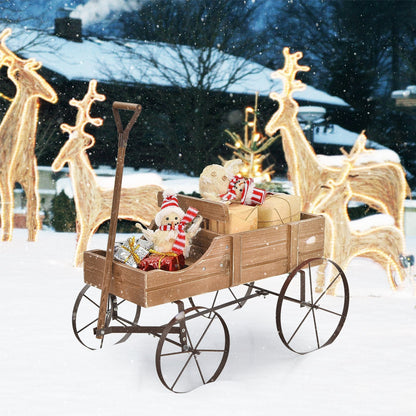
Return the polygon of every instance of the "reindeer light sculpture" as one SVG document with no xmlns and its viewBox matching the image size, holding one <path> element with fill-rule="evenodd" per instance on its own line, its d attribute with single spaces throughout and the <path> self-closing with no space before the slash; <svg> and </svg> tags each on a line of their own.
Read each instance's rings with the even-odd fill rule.
<svg viewBox="0 0 416 416">
<path fill-rule="evenodd" d="M 99 186 L 95 173 L 91 166 L 86 150 L 94 146 L 95 140 L 91 134 L 85 132 L 85 127 L 89 123 L 95 126 L 101 126 L 103 121 L 101 118 L 91 118 L 90 111 L 92 104 L 96 101 L 105 101 L 105 96 L 96 92 L 97 80 L 90 80 L 88 91 L 81 101 L 73 99 L 69 101 L 70 105 L 77 107 L 78 110 L 75 127 L 63 123 L 60 128 L 70 136 L 53 162 L 52 168 L 55 172 L 61 170 L 65 163 L 68 163 L 73 187 L 76 210 L 77 244 L 74 262 L 75 266 L 80 266 L 83 261 L 83 252 L 87 249 L 88 243 L 92 235 L 103 222 L 110 219 L 113 190 L 105 189 Z M 119 218 L 142 222 L 148 226 L 159 210 L 157 202 L 157 193 L 163 189 L 156 185 L 146 185 L 133 188 L 122 188 L 119 212 Z"/>
<path fill-rule="evenodd" d="M 36 134 L 40 98 L 54 104 L 57 100 L 57 95 L 53 89 L 36 71 L 41 68 L 41 63 L 31 59 L 26 60 L 18 57 L 7 48 L 5 41 L 11 34 L 11 29 L 5 29 L 0 35 L 0 66 L 7 66 L 7 75 L 16 87 L 16 93 L 0 125 L 0 184 L 2 241 L 8 241 L 12 239 L 14 204 L 14 186 L 17 181 L 22 187 L 25 193 L 27 201 L 27 218 L 28 240 L 35 241 L 37 233 L 40 227 L 39 212 L 38 178 L 37 163 L 35 154 Z"/>
<path fill-rule="evenodd" d="M 305 84 L 295 78 L 298 71 L 308 71 L 309 67 L 297 64 L 302 55 L 301 51 L 291 54 L 288 48 L 284 48 L 283 52 L 285 59 L 285 67 L 273 73 L 271 77 L 281 79 L 283 83 L 283 91 L 279 93 L 271 93 L 270 97 L 279 102 L 279 108 L 266 125 L 265 132 L 272 137 L 280 128 L 285 156 L 288 166 L 288 172 L 294 188 L 295 194 L 301 197 L 304 211 L 311 212 L 311 204 L 320 194 L 322 184 L 326 184 L 330 180 L 337 180 L 340 174 L 341 167 L 325 163 L 317 157 L 312 147 L 307 140 L 297 119 L 299 106 L 293 97 L 293 92 L 305 89 Z M 400 163 L 387 157 L 394 152 L 383 152 L 383 162 L 378 161 L 382 157 L 377 157 L 383 150 L 372 151 L 372 158 L 367 157 L 369 150 L 365 149 L 365 136 L 362 135 L 354 150 L 364 158 L 357 157 L 351 170 L 349 181 L 353 198 L 363 202 L 380 212 L 391 215 L 394 219 L 397 227 L 403 231 L 404 199 L 410 191 L 405 178 L 404 170 Z M 326 162 L 332 158 L 328 156 L 324 158 Z"/>
<path fill-rule="evenodd" d="M 398 284 L 405 279 L 405 273 L 399 258 L 403 254 L 405 246 L 403 232 L 394 224 L 394 220 L 391 216 L 384 214 L 376 214 L 360 220 L 350 221 L 347 210 L 347 206 L 353 194 L 351 189 L 350 176 L 353 169 L 353 158 L 346 158 L 337 180 L 329 179 L 327 183 L 322 186 L 322 192 L 312 204 L 313 212 L 323 214 L 326 218 L 325 239 L 331 243 L 325 246 L 326 254 L 345 270 L 352 258 L 357 256 L 370 258 L 381 265 L 385 269 L 391 288 L 397 288 Z M 317 281 L 316 291 L 321 292 L 325 283 L 325 277 L 322 270 Z M 353 227 L 358 222 L 362 223 L 360 227 Z M 334 294 L 336 285 L 329 290 Z"/>
</svg>

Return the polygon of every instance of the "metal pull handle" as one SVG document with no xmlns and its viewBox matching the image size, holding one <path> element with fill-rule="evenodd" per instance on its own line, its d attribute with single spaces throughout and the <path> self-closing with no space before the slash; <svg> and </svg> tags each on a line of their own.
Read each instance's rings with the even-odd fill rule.
<svg viewBox="0 0 416 416">
<path fill-rule="evenodd" d="M 112 110 L 118 134 L 118 138 L 119 142 L 117 146 L 125 148 L 127 146 L 128 136 L 132 127 L 135 123 L 141 112 L 142 108 L 140 104 L 121 102 L 113 102 Z M 134 113 L 131 118 L 126 127 L 124 129 L 121 119 L 119 110 L 134 111 Z"/>
</svg>

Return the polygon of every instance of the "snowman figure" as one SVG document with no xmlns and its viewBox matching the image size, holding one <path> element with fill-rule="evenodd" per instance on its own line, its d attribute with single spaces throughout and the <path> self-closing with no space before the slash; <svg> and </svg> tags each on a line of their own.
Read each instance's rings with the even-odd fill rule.
<svg viewBox="0 0 416 416">
<path fill-rule="evenodd" d="M 139 224 L 135 225 L 140 229 L 147 240 L 151 241 L 154 245 L 154 250 L 163 253 L 168 253 L 183 254 L 185 258 L 189 256 L 190 245 L 193 237 L 197 234 L 200 229 L 200 225 L 202 221 L 202 217 L 197 215 L 199 211 L 194 208 L 189 207 L 186 213 L 179 207 L 178 201 L 175 193 L 169 190 L 165 190 L 163 194 L 164 199 L 160 210 L 155 217 L 155 222 L 159 229 L 153 230 L 146 229 Z"/>
</svg>

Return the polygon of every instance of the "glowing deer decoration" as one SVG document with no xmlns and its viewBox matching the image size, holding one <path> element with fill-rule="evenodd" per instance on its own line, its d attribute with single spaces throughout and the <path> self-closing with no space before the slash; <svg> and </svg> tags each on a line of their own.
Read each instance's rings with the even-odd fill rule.
<svg viewBox="0 0 416 416">
<path fill-rule="evenodd" d="M 351 159 L 345 159 L 344 165 L 340 171 L 338 180 L 329 179 L 327 183 L 321 187 L 322 191 L 318 198 L 313 203 L 312 210 L 317 213 L 322 213 L 326 218 L 325 240 L 330 242 L 325 248 L 327 256 L 345 269 L 352 258 L 357 256 L 370 258 L 381 265 L 385 269 L 391 288 L 396 288 L 399 281 L 405 280 L 405 273 L 400 261 L 400 256 L 404 251 L 405 246 L 403 233 L 395 225 L 392 217 L 385 214 L 377 214 L 358 220 L 350 221 L 347 211 L 347 206 L 352 196 L 352 192 L 350 182 L 353 169 Z M 325 277 L 322 269 L 317 282 L 316 291 L 321 292 L 325 283 Z M 336 286 L 334 285 L 330 290 L 334 295 Z"/>
<path fill-rule="evenodd" d="M 36 135 L 39 105 L 39 98 L 55 104 L 57 96 L 53 89 L 36 71 L 41 67 L 41 63 L 31 59 L 26 60 L 18 57 L 7 48 L 5 41 L 11 34 L 11 29 L 5 29 L 0 35 L 0 66 L 7 66 L 7 75 L 16 87 L 16 93 L 0 125 L 0 188 L 2 208 L 1 213 L 2 241 L 12 240 L 14 201 L 13 189 L 16 182 L 20 183 L 25 193 L 27 201 L 27 215 L 28 241 L 35 241 L 38 229 L 40 228 L 39 211 L 38 179 L 37 162 L 35 154 Z"/>
<path fill-rule="evenodd" d="M 86 150 L 94 145 L 95 141 L 93 136 L 85 132 L 85 126 L 89 123 L 95 126 L 101 126 L 103 121 L 101 118 L 90 118 L 90 111 L 92 104 L 96 101 L 105 101 L 105 96 L 97 93 L 96 89 L 97 81 L 91 79 L 88 90 L 82 101 L 73 99 L 69 101 L 70 105 L 77 107 L 78 110 L 75 127 L 67 124 L 61 124 L 61 129 L 70 135 L 51 166 L 54 171 L 60 171 L 65 163 L 68 163 L 73 187 L 76 208 L 77 242 L 74 264 L 79 267 L 83 261 L 83 252 L 87 249 L 88 243 L 92 235 L 103 222 L 110 219 L 113 190 L 104 189 L 98 185 L 96 176 L 91 166 Z M 133 188 L 122 188 L 119 212 L 119 218 L 142 222 L 148 226 L 159 210 L 157 203 L 157 193 L 163 189 L 156 185 L 146 185 Z"/>
<path fill-rule="evenodd" d="M 305 84 L 295 78 L 298 71 L 308 71 L 310 67 L 298 65 L 298 61 L 302 56 L 302 52 L 297 52 L 291 55 L 288 48 L 284 48 L 283 52 L 285 59 L 284 68 L 273 73 L 271 77 L 281 79 L 283 83 L 283 93 L 271 93 L 270 97 L 279 103 L 278 111 L 271 118 L 265 128 L 266 133 L 270 136 L 274 135 L 277 130 L 281 130 L 282 140 L 289 176 L 293 184 L 295 193 L 302 198 L 303 211 L 312 212 L 310 204 L 316 199 L 321 191 L 321 185 L 338 179 L 341 168 L 335 164 L 326 163 L 317 157 L 312 147 L 307 140 L 297 119 L 299 105 L 293 98 L 293 92 L 305 89 Z M 403 168 L 399 162 L 394 160 L 390 156 L 395 154 L 388 150 L 373 150 L 365 149 L 365 137 L 363 133 L 354 147 L 354 151 L 359 154 L 354 163 L 349 180 L 353 198 L 363 202 L 374 208 L 378 211 L 392 216 L 398 228 L 403 231 L 404 200 L 409 191 Z M 326 162 L 332 159 L 328 156 Z"/>
</svg>

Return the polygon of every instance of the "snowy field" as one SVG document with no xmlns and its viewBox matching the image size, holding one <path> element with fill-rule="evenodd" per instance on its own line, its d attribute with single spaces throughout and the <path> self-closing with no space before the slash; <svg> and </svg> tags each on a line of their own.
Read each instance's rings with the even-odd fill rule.
<svg viewBox="0 0 416 416">
<path fill-rule="evenodd" d="M 230 331 L 231 350 L 224 370 L 217 381 L 185 394 L 174 394 L 161 385 L 155 370 L 155 354 L 157 339 L 149 335 L 133 334 L 126 343 L 106 346 L 101 350 L 91 351 L 82 346 L 72 334 L 71 314 L 75 298 L 83 286 L 83 270 L 72 266 L 76 234 L 41 231 L 35 243 L 28 243 L 26 230 L 16 229 L 11 243 L 0 243 L 1 280 L 0 407 L 0 415 L 136 415 L 141 414 L 228 415 L 232 414 L 245 415 L 345 415 L 410 416 L 416 414 L 416 299 L 411 285 L 406 285 L 399 291 L 393 292 L 389 287 L 383 270 L 370 261 L 355 259 L 347 270 L 351 293 L 350 311 L 343 331 L 332 345 L 307 355 L 301 356 L 287 350 L 278 337 L 275 322 L 275 298 L 255 298 L 240 310 L 225 309 L 221 311 Z M 154 326 L 166 323 L 177 311 L 172 304 L 142 310 L 140 321 Z M 93 236 L 90 248 L 106 248 L 106 234 Z M 408 252 L 416 253 L 416 238 L 407 238 Z"/>
</svg>

